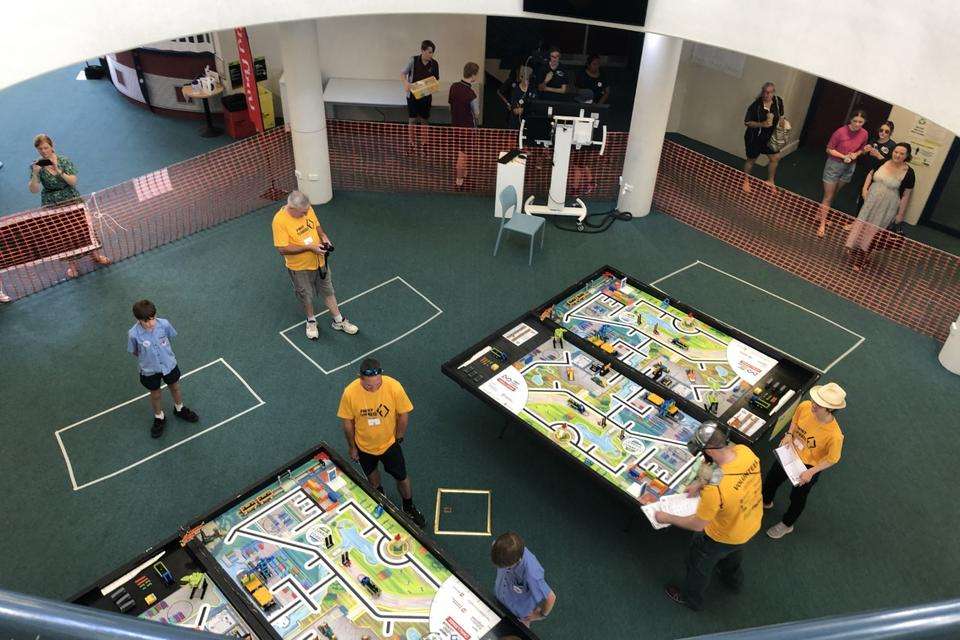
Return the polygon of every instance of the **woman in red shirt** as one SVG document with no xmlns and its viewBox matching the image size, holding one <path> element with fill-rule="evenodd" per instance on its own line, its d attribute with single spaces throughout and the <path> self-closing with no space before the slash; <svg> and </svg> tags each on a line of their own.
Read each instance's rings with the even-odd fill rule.
<svg viewBox="0 0 960 640">
<path fill-rule="evenodd" d="M 868 138 L 868 132 L 863 128 L 866 121 L 866 113 L 861 110 L 854 110 L 847 124 L 835 130 L 826 146 L 827 158 L 822 175 L 823 187 L 823 196 L 819 212 L 819 222 L 817 237 L 824 237 L 827 223 L 827 214 L 834 197 L 844 185 L 851 181 L 855 172 L 857 159 L 864 151 Z"/>
</svg>

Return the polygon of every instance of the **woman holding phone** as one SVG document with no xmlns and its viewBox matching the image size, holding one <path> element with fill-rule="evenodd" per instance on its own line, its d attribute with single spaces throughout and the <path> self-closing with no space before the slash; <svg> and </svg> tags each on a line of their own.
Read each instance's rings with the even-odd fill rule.
<svg viewBox="0 0 960 640">
<path fill-rule="evenodd" d="M 41 193 L 41 205 L 55 205 L 82 198 L 76 187 L 78 180 L 76 168 L 72 161 L 65 156 L 56 153 L 52 140 L 47 134 L 38 134 L 34 139 L 34 145 L 40 156 L 30 167 L 30 176 L 28 187 L 32 193 Z M 111 264 L 111 260 L 95 249 L 90 255 L 96 263 L 103 265 Z M 76 264 L 70 260 L 66 274 L 71 279 L 77 276 Z"/>
<path fill-rule="evenodd" d="M 33 193 L 41 193 L 41 204 L 46 205 L 57 204 L 80 197 L 80 193 L 75 189 L 78 179 L 75 166 L 70 159 L 65 156 L 60 156 L 55 152 L 52 139 L 45 134 L 40 134 L 34 137 L 34 145 L 40 156 L 31 166 L 31 173 L 28 188 Z"/>
</svg>

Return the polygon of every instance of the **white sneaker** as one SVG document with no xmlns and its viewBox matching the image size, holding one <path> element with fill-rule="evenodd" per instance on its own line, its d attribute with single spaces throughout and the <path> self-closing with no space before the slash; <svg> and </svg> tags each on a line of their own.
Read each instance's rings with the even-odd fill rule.
<svg viewBox="0 0 960 640">
<path fill-rule="evenodd" d="M 349 321 L 347 318 L 343 317 L 340 322 L 333 321 L 331 325 L 334 330 L 342 331 L 350 335 L 356 334 L 358 331 L 358 327 Z"/>
<path fill-rule="evenodd" d="M 313 340 L 317 340 L 319 337 L 319 333 L 318 326 L 316 321 L 307 321 L 306 324 L 306 338 Z"/>
<path fill-rule="evenodd" d="M 779 522 L 767 530 L 766 534 L 773 539 L 780 539 L 794 530 L 793 526 L 788 526 L 780 522 Z"/>
<path fill-rule="evenodd" d="M 11 301 L 11 297 L 5 293 L 1 288 L 0 291 L 0 303 L 6 303 Z"/>
</svg>

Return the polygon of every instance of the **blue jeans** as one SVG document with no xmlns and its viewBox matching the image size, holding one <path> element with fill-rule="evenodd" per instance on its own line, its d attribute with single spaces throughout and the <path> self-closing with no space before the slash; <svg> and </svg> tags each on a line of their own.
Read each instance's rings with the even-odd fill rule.
<svg viewBox="0 0 960 640">
<path fill-rule="evenodd" d="M 693 535 L 686 562 L 686 578 L 682 588 L 683 598 L 692 609 L 699 610 L 703 608 L 704 594 L 715 568 L 719 569 L 721 582 L 735 591 L 739 591 L 743 584 L 744 576 L 741 566 L 742 558 L 742 545 L 731 545 L 715 541 L 703 532 L 698 532 Z"/>
</svg>

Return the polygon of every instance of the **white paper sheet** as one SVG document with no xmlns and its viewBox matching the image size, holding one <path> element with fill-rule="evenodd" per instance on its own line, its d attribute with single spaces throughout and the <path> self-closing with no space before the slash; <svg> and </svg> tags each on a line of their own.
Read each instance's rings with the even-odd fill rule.
<svg viewBox="0 0 960 640">
<path fill-rule="evenodd" d="M 662 497 L 658 502 L 649 504 L 643 506 L 642 510 L 650 522 L 654 529 L 662 529 L 671 525 L 658 522 L 655 517 L 656 511 L 663 511 L 677 516 L 684 517 L 695 514 L 699 504 L 699 497 L 688 497 L 685 492 Z"/>
<path fill-rule="evenodd" d="M 808 468 L 800 459 L 794 446 L 790 443 L 776 449 L 775 451 L 789 479 L 794 486 L 798 486 L 800 475 Z"/>
</svg>

